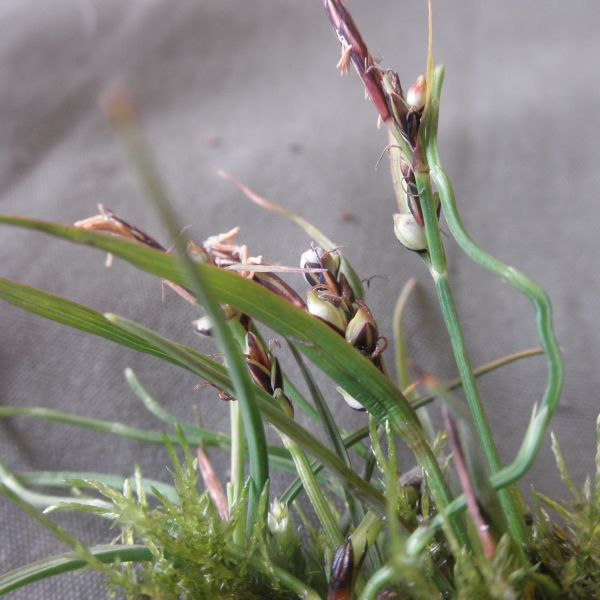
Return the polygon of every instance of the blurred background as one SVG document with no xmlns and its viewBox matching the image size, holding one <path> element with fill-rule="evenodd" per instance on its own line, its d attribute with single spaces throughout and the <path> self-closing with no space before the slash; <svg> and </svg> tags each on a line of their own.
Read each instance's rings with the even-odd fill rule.
<svg viewBox="0 0 600 600">
<path fill-rule="evenodd" d="M 96 214 L 99 201 L 169 245 L 97 104 L 101 91 L 114 81 L 126 82 L 135 93 L 147 138 L 179 216 L 198 241 L 239 224 L 252 254 L 293 266 L 310 241 L 297 227 L 257 208 L 214 174 L 218 168 L 227 170 L 265 196 L 307 216 L 343 247 L 361 276 L 373 277 L 367 298 L 385 336 L 391 334 L 391 313 L 402 285 L 413 275 L 420 281 L 407 312 L 408 349 L 415 363 L 442 379 L 454 377 L 455 370 L 430 279 L 418 257 L 400 247 L 393 234 L 391 216 L 395 206 L 386 160 L 374 167 L 387 142 L 354 74 L 341 79 L 335 68 L 340 48 L 318 1 L 228 0 L 5 0 L 0 5 L 0 212 L 68 223 Z M 454 183 L 461 212 L 475 239 L 503 260 L 534 276 L 548 291 L 554 303 L 557 335 L 565 350 L 566 376 L 563 399 L 553 425 L 578 484 L 593 469 L 599 382 L 600 338 L 597 325 L 600 291 L 595 213 L 600 179 L 598 58 L 600 49 L 600 5 L 584 0 L 490 1 L 434 2 L 435 58 L 447 66 L 440 130 L 441 157 Z M 130 365 L 150 392 L 175 414 L 193 419 L 196 405 L 207 427 L 225 428 L 228 411 L 211 389 L 196 389 L 197 380 L 187 372 L 0 304 L 0 405 L 43 406 L 159 430 L 163 426 L 145 411 L 124 382 L 123 369 Z M 211 353 L 215 348 L 193 335 L 190 324 L 196 313 L 168 289 L 162 301 L 160 283 L 117 260 L 106 270 L 102 253 L 5 226 L 0 231 L 0 275 L 65 296 L 95 308 L 120 314 Z M 82 470 L 130 474 L 136 462 L 149 477 L 168 478 L 163 449 L 56 424 L 14 419 L 0 421 L 0 456 L 12 470 Z M 451 240 L 447 240 L 449 270 L 474 365 L 538 344 L 531 305 L 517 293 L 469 262 Z M 355 0 L 349 5 L 373 54 L 400 73 L 405 89 L 424 70 L 426 55 L 426 0 Z M 505 462 L 514 458 L 534 402 L 541 400 L 546 374 L 543 358 L 532 358 L 480 379 L 482 395 Z M 0 572 L 58 551 L 59 544 L 11 503 L 0 499 Z M 94 576 L 67 575 L 14 594 L 13 598 L 97 598 L 104 593 Z M 562 497 L 548 442 L 525 484 Z M 95 521 L 62 516 L 57 519 L 89 543 L 101 543 L 114 535 Z M 325 390 L 345 428 L 361 427 L 366 417 L 349 409 L 330 387 Z M 289 281 L 303 291 L 306 285 L 294 276 Z"/>
</svg>

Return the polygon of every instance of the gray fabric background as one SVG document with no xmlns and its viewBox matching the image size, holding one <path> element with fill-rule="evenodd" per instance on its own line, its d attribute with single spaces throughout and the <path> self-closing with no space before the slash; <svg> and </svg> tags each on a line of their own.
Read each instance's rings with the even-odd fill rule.
<svg viewBox="0 0 600 600">
<path fill-rule="evenodd" d="M 386 141 L 354 75 L 341 80 L 334 69 L 339 49 L 318 0 L 300 2 L 263 0 L 4 0 L 0 5 L 0 211 L 69 223 L 95 213 L 99 201 L 167 242 L 96 105 L 99 92 L 115 78 L 129 82 L 138 99 L 145 128 L 173 202 L 198 239 L 240 224 L 251 251 L 294 265 L 308 238 L 291 224 L 256 209 L 214 174 L 217 168 L 227 169 L 265 195 L 306 215 L 344 246 L 361 275 L 383 275 L 372 282 L 368 300 L 385 333 L 389 333 L 392 308 L 402 284 L 414 274 L 421 284 L 410 305 L 408 317 L 409 349 L 418 364 L 443 378 L 455 375 L 430 280 L 416 256 L 401 249 L 392 234 L 393 197 L 385 161 L 376 173 L 373 167 Z M 558 337 L 566 350 L 565 392 L 554 425 L 578 482 L 593 466 L 594 422 L 599 409 L 598 260 L 595 213 L 600 182 L 598 138 L 600 91 L 598 71 L 600 8 L 590 0 L 520 2 L 519 0 L 435 2 L 436 58 L 448 66 L 441 124 L 441 155 L 454 182 L 466 225 L 489 250 L 538 278 L 553 298 Z M 197 403 L 208 426 L 223 427 L 227 412 L 210 391 L 195 391 L 196 380 L 186 372 L 0 304 L 0 404 L 43 406 L 160 429 L 161 425 L 145 412 L 123 381 L 122 368 L 132 366 L 148 389 L 175 413 L 190 418 Z M 138 321 L 211 352 L 189 331 L 194 312 L 169 291 L 163 304 L 159 283 L 118 261 L 106 271 L 102 254 L 38 235 L 3 227 L 0 231 L 0 274 Z M 53 424 L 15 419 L 0 423 L 0 456 L 13 470 L 81 469 L 128 474 L 137 461 L 148 476 L 167 477 L 162 449 Z M 476 364 L 537 344 L 531 307 L 525 299 L 472 264 L 448 241 L 449 267 L 472 358 Z M 425 1 L 354 1 L 351 7 L 374 53 L 400 72 L 406 87 L 422 69 L 425 58 Z M 481 389 L 505 461 L 513 457 L 534 402 L 541 397 L 545 379 L 544 361 L 536 358 L 482 379 Z M 59 544 L 6 500 L 0 500 L 0 572 L 59 550 Z M 85 598 L 105 596 L 95 577 L 72 575 L 52 580 L 15 594 L 14 598 Z M 544 491 L 562 495 L 547 443 L 528 480 Z M 95 521 L 62 517 L 59 521 L 93 544 L 113 536 Z M 340 419 L 348 428 L 365 422 L 330 393 Z M 353 212 L 358 222 L 343 222 L 340 212 Z M 217 148 L 206 142 L 213 135 L 223 140 Z"/>
</svg>

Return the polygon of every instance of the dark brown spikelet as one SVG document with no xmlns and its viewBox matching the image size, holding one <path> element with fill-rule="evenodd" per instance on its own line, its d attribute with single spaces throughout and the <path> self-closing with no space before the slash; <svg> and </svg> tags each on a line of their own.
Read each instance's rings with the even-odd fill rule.
<svg viewBox="0 0 600 600">
<path fill-rule="evenodd" d="M 246 354 L 248 358 L 263 366 L 266 371 L 270 373 L 271 361 L 267 352 L 259 340 L 253 332 L 249 331 L 246 334 Z"/>
<path fill-rule="evenodd" d="M 77 222 L 73 226 L 92 232 L 103 232 L 134 241 L 160 251 L 167 251 L 159 242 L 142 230 L 128 223 L 120 217 L 112 210 L 100 204 L 98 206 L 100 214 Z"/>
<path fill-rule="evenodd" d="M 332 563 L 327 600 L 351 600 L 353 591 L 354 565 L 353 547 L 350 538 L 347 538 L 345 542 L 337 549 Z"/>
<path fill-rule="evenodd" d="M 306 305 L 304 301 L 293 288 L 292 288 L 279 277 L 273 273 L 254 273 L 254 280 L 263 287 L 279 296 L 291 304 L 301 309 L 305 309 Z"/>
<path fill-rule="evenodd" d="M 253 359 L 247 358 L 246 363 L 250 372 L 253 382 L 271 396 L 273 393 L 273 389 L 271 385 L 271 372 L 261 364 Z"/>
<path fill-rule="evenodd" d="M 377 110 L 383 122 L 387 122 L 391 117 L 382 81 L 382 75 L 374 60 L 370 54 L 357 26 L 344 4 L 343 0 L 324 0 L 324 8 L 342 46 L 342 52 L 347 52 L 355 68 L 365 87 L 367 94 Z"/>
</svg>

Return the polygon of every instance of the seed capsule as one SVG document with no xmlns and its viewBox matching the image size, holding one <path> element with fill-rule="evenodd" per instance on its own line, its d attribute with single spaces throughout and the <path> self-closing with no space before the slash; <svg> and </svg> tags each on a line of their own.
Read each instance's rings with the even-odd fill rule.
<svg viewBox="0 0 600 600">
<path fill-rule="evenodd" d="M 419 75 L 416 81 L 408 90 L 406 96 L 406 100 L 409 107 L 412 111 L 420 111 L 424 108 L 426 100 L 426 79 L 424 75 Z"/>
<path fill-rule="evenodd" d="M 427 249 L 427 241 L 424 228 L 419 225 L 411 213 L 397 213 L 393 215 L 394 221 L 394 233 L 401 244 L 410 250 L 419 252 Z"/>
<path fill-rule="evenodd" d="M 192 323 L 195 331 L 201 335 L 210 337 L 212 334 L 212 321 L 208 315 L 206 315 L 193 321 Z"/>
<path fill-rule="evenodd" d="M 347 325 L 347 318 L 343 310 L 335 306 L 329 302 L 320 298 L 318 294 L 314 290 L 310 290 L 307 294 L 307 307 L 310 314 L 319 318 L 340 332 L 344 332 Z"/>
<path fill-rule="evenodd" d="M 271 387 L 273 391 L 278 390 L 283 390 L 283 376 L 281 368 L 278 360 L 276 357 L 272 357 L 271 364 Z"/>
<path fill-rule="evenodd" d="M 300 260 L 300 267 L 304 269 L 311 268 L 325 268 L 336 278 L 340 266 L 340 258 L 337 252 L 325 252 L 320 246 L 313 246 L 302 254 Z M 312 286 L 320 284 L 326 283 L 324 273 L 304 273 L 303 275 L 308 284 Z"/>
<path fill-rule="evenodd" d="M 378 332 L 376 324 L 370 311 L 364 303 L 360 303 L 359 307 L 354 316 L 348 324 L 345 335 L 347 343 L 348 342 L 362 352 L 369 355 L 375 350 L 377 344 Z"/>
</svg>

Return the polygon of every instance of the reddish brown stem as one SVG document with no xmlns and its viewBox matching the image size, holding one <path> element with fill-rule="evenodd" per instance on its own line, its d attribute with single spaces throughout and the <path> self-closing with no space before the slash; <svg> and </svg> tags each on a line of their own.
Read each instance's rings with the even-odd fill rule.
<svg viewBox="0 0 600 600">
<path fill-rule="evenodd" d="M 453 457 L 460 483 L 466 498 L 467 510 L 475 526 L 486 560 L 491 561 L 495 557 L 496 551 L 496 545 L 491 533 L 490 526 L 484 519 L 480 509 L 467 467 L 461 443 L 460 442 L 455 422 L 449 414 L 447 407 L 444 407 L 443 412 L 445 425 L 453 451 Z"/>
</svg>

